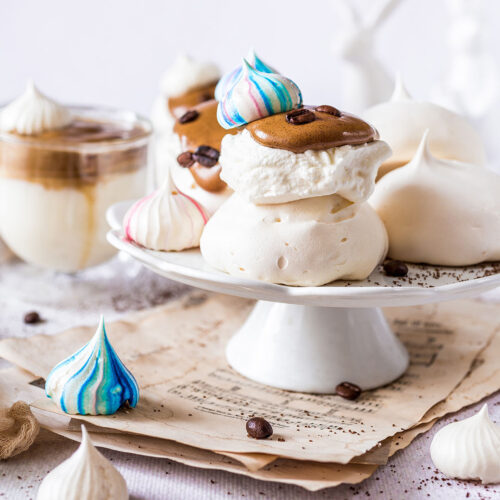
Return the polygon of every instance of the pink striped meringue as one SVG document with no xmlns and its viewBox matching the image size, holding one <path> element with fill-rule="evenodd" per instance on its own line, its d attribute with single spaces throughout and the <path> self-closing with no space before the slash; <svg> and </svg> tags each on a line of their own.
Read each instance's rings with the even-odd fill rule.
<svg viewBox="0 0 500 500">
<path fill-rule="evenodd" d="M 208 218 L 206 211 L 199 203 L 179 190 L 175 185 L 169 172 L 160 188 L 138 201 L 129 209 L 124 218 L 123 225 L 126 237 L 148 249 L 163 251 L 180 251 L 186 249 L 198 247 L 203 230 Z"/>
</svg>

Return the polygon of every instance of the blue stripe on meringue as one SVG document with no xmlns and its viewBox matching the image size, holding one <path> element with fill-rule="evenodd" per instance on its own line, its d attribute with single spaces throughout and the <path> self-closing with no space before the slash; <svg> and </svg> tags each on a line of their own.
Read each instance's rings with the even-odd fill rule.
<svg viewBox="0 0 500 500">
<path fill-rule="evenodd" d="M 74 354 L 61 362 L 54 367 L 47 378 L 45 389 L 47 396 L 55 401 L 64 412 L 71 414 L 113 414 L 127 402 L 132 408 L 137 405 L 139 397 L 139 390 L 138 385 L 134 377 L 121 361 L 109 342 L 102 316 L 99 326 L 91 341 Z"/>
</svg>

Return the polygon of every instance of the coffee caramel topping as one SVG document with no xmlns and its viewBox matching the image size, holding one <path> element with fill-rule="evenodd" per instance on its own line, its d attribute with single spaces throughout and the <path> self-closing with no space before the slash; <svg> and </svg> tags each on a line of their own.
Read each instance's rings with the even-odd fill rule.
<svg viewBox="0 0 500 500">
<path fill-rule="evenodd" d="M 345 145 L 358 145 L 378 139 L 378 132 L 366 122 L 352 115 L 341 112 L 330 106 L 324 105 L 318 107 L 308 106 L 289 112 L 272 115 L 249 123 L 246 127 L 256 142 L 268 147 L 287 150 L 297 153 L 301 153 L 308 150 L 322 150 Z"/>
<path fill-rule="evenodd" d="M 177 97 L 171 97 L 167 99 L 167 107 L 174 116 L 179 117 L 189 109 L 201 103 L 214 99 L 215 89 L 217 82 L 209 83 L 211 84 L 196 88 Z"/>
</svg>

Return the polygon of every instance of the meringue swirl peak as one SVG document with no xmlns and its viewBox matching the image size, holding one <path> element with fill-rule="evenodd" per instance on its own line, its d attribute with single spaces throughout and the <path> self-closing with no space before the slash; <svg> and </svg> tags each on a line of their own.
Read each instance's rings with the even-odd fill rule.
<svg viewBox="0 0 500 500">
<path fill-rule="evenodd" d="M 136 380 L 119 358 L 110 343 L 107 336 L 103 316 L 101 315 L 99 325 L 95 334 L 89 342 L 74 354 L 61 362 L 54 367 L 47 378 L 45 387 L 46 395 L 50 398 L 65 412 L 69 414 L 94 415 L 102 414 L 107 415 L 115 413 L 118 409 L 126 404 L 131 407 L 135 407 L 139 399 L 139 389 Z"/>
<path fill-rule="evenodd" d="M 126 482 L 120 473 L 94 446 L 84 425 L 82 425 L 82 438 L 80 446 L 74 454 L 50 472 L 44 479 L 37 493 L 37 500 L 125 500 L 129 498 Z"/>
<path fill-rule="evenodd" d="M 56 130 L 64 127 L 70 124 L 73 119 L 71 112 L 64 106 L 49 98 L 39 91 L 32 81 L 29 81 L 23 94 L 6 106 L 0 112 L 0 131 L 20 134 L 21 135 L 36 135 L 44 132 Z"/>
<path fill-rule="evenodd" d="M 500 482 L 500 426 L 492 422 L 489 416 L 487 404 L 484 404 L 480 411 L 472 417 L 446 425 L 436 433 L 431 444 L 430 452 L 433 463 L 444 475 L 454 478 L 480 480 L 483 484 L 496 483 Z"/>
<path fill-rule="evenodd" d="M 396 77 L 394 89 L 390 99 L 391 102 L 396 101 L 408 100 L 412 100 L 412 96 L 409 93 L 402 79 L 401 73 L 399 71 L 396 75 Z"/>
<path fill-rule="evenodd" d="M 240 78 L 243 73 L 243 66 L 239 65 L 231 71 L 223 75 L 216 86 L 215 93 L 215 99 L 220 102 L 230 87 Z M 261 59 L 260 59 L 253 49 L 250 49 L 247 58 L 247 60 L 253 68 L 264 73 L 279 73 Z"/>
<path fill-rule="evenodd" d="M 224 129 L 229 129 L 247 124 L 265 117 L 299 108 L 302 104 L 302 95 L 297 85 L 291 80 L 277 73 L 267 73 L 254 69 L 245 58 L 243 59 L 241 76 L 237 79 L 227 91 L 218 106 L 217 117 L 220 124 Z"/>
</svg>

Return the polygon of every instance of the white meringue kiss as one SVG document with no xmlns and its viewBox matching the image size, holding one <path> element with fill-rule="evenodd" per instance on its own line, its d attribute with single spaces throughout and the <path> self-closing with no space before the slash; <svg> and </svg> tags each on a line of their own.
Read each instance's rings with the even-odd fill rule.
<svg viewBox="0 0 500 500">
<path fill-rule="evenodd" d="M 489 416 L 486 403 L 477 414 L 469 418 L 449 424 L 438 431 L 431 444 L 430 452 L 433 463 L 443 474 L 451 478 L 480 480 L 484 484 L 500 482 L 500 427 L 492 422 Z"/>
<path fill-rule="evenodd" d="M 173 181 L 169 171 L 161 187 L 149 195 L 136 202 L 129 210 L 125 216 L 123 224 L 126 236 L 130 239 L 149 249 L 167 251 L 178 251 L 199 246 L 200 238 L 208 218 L 205 209 L 195 200 L 178 190 Z"/>
<path fill-rule="evenodd" d="M 12 132 L 24 135 L 35 135 L 44 132 L 59 129 L 69 124 L 72 120 L 72 115 L 68 109 L 43 94 L 36 88 L 31 80 L 28 84 L 24 93 L 5 107 L 0 112 L 0 130 L 6 132 Z"/>
<path fill-rule="evenodd" d="M 38 491 L 37 500 L 127 500 L 129 497 L 126 483 L 123 477 L 109 461 L 94 447 L 85 427 L 82 424 L 82 442 L 78 449 L 73 455 L 50 472 L 44 479 Z"/>
</svg>

